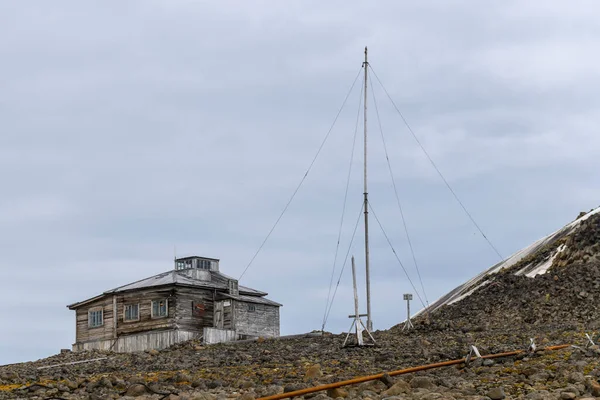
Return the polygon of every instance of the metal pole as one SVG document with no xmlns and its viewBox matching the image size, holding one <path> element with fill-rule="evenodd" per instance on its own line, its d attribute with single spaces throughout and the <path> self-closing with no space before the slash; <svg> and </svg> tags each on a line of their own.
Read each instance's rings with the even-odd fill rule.
<svg viewBox="0 0 600 400">
<path fill-rule="evenodd" d="M 404 299 L 407 303 L 407 316 L 405 324 L 403 328 L 403 330 L 410 329 L 414 326 L 413 325 L 410 318 L 410 302 L 413 298 L 412 294 L 406 292 L 403 296 Z"/>
<path fill-rule="evenodd" d="M 365 256 L 366 278 L 367 313 L 367 328 L 370 332 L 373 329 L 371 315 L 370 281 L 369 243 L 368 226 L 368 197 L 367 174 L 367 88 L 368 68 L 367 47 L 365 47 L 365 60 L 363 65 L 364 69 L 364 147 L 364 203 L 365 235 Z"/>
<path fill-rule="evenodd" d="M 382 379 L 386 373 L 380 373 L 375 375 L 363 376 L 352 379 L 307 388 L 260 398 L 256 400 L 278 400 L 297 397 L 312 393 L 370 381 Z M 466 358 L 453 360 L 414 367 L 388 372 L 387 375 L 392 376 L 396 376 L 432 369 L 461 364 L 465 362 Z M 523 349 L 507 352 L 487 355 L 480 357 L 483 359 L 490 359 L 514 356 L 524 353 Z M 541 349 L 544 351 L 554 351 L 564 349 L 571 346 L 567 344 L 562 345 L 552 346 Z"/>
<path fill-rule="evenodd" d="M 353 278 L 354 296 L 355 316 L 356 320 L 360 319 L 359 318 L 359 311 L 358 296 L 356 278 L 355 263 L 355 259 L 353 255 L 351 259 L 352 263 L 352 274 Z"/>
</svg>

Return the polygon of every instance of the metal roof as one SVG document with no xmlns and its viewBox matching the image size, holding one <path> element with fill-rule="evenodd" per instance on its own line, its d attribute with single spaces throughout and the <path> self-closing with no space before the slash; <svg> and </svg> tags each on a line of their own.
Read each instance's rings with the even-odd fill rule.
<svg viewBox="0 0 600 400">
<path fill-rule="evenodd" d="M 226 298 L 229 298 L 240 301 L 252 303 L 269 305 L 276 306 L 282 306 L 282 304 L 276 302 L 265 298 L 256 296 L 238 295 L 233 295 L 222 293 L 219 295 Z"/>
<path fill-rule="evenodd" d="M 194 256 L 189 256 L 177 258 L 176 257 L 175 261 L 187 260 L 192 259 L 201 259 L 215 261 L 220 261 L 219 259 L 207 257 L 199 256 L 192 255 Z"/>
<path fill-rule="evenodd" d="M 171 270 L 131 283 L 104 292 L 102 294 L 80 302 L 66 306 L 71 309 L 103 297 L 104 295 L 170 285 L 175 285 L 227 291 L 229 281 L 235 279 L 216 271 L 206 271 L 211 273 L 211 281 L 205 281 L 192 278 L 184 274 L 184 270 Z M 241 297 L 249 297 L 253 298 L 266 296 L 268 293 L 247 287 L 239 285 L 238 290 Z M 268 302 L 272 302 L 270 300 L 262 299 Z"/>
</svg>

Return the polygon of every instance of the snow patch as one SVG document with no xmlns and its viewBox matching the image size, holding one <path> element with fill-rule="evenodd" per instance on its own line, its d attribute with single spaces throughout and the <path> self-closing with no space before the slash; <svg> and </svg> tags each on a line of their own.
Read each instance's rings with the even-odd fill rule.
<svg viewBox="0 0 600 400">
<path fill-rule="evenodd" d="M 555 253 L 550 257 L 543 262 L 537 265 L 532 268 L 531 264 L 529 264 L 525 267 L 515 273 L 515 275 L 524 275 L 527 277 L 532 278 L 538 275 L 545 274 L 549 269 L 552 265 L 557 256 L 566 249 L 566 244 L 561 244 L 557 249 Z"/>
<path fill-rule="evenodd" d="M 492 281 L 487 280 L 482 282 L 470 290 L 460 296 L 453 299 L 447 303 L 449 305 L 459 301 L 468 296 L 472 294 L 477 290 L 486 285 L 490 283 Z"/>
</svg>

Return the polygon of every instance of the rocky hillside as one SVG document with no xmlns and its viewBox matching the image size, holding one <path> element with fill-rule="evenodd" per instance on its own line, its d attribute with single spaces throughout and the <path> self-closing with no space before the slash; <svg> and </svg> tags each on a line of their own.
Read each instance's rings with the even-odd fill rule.
<svg viewBox="0 0 600 400">
<path fill-rule="evenodd" d="M 415 320 L 415 329 L 405 332 L 398 326 L 374 333 L 378 346 L 365 348 L 340 348 L 345 335 L 325 334 L 321 336 L 204 346 L 196 342 L 189 342 L 161 351 L 127 354 L 93 352 L 60 354 L 40 361 L 0 367 L 0 398 L 69 399 L 179 399 L 218 400 L 232 398 L 253 399 L 273 394 L 365 375 L 465 357 L 471 345 L 476 345 L 482 355 L 520 349 L 526 350 L 532 337 L 538 347 L 561 344 L 573 344 L 578 347 L 486 360 L 475 360 L 472 364 L 441 368 L 323 392 L 305 397 L 320 400 L 342 397 L 352 399 L 569 399 L 600 398 L 600 348 L 591 345 L 584 334 L 595 335 L 600 329 L 600 263 L 598 259 L 600 238 L 600 214 L 593 213 L 584 215 L 569 228 L 554 233 L 551 240 L 538 241 L 535 251 L 528 251 L 484 278 L 488 282 L 457 301 L 437 307 L 428 319 L 424 314 Z M 545 273 L 532 274 L 536 269 Z"/>
<path fill-rule="evenodd" d="M 496 268 L 482 277 L 475 290 L 470 290 L 465 294 L 443 306 L 434 307 L 432 314 L 433 323 L 470 330 L 475 329 L 505 329 L 508 324 L 519 325 L 533 333 L 561 327 L 571 327 L 578 330 L 593 331 L 600 328 L 600 307 L 596 307 L 600 299 L 600 214 L 598 209 L 584 215 L 566 227 L 541 240 L 545 244 L 537 247 L 537 251 L 523 255 L 524 251 L 517 253 L 523 256 L 513 263 L 505 262 L 503 268 Z M 530 271 L 537 271 L 536 275 Z"/>
<path fill-rule="evenodd" d="M 205 347 L 193 342 L 162 351 L 153 351 L 136 354 L 92 353 L 63 354 L 36 362 L 0 367 L 0 398 L 68 399 L 151 398 L 214 400 L 241 397 L 245 400 L 358 376 L 465 357 L 470 344 L 476 344 L 482 354 L 527 348 L 531 331 L 515 325 L 504 331 L 423 325 L 408 333 L 403 333 L 397 328 L 375 333 L 378 347 L 341 349 L 343 334 L 288 340 L 272 340 Z M 319 394 L 318 400 L 340 397 L 363 399 L 473 399 L 502 398 L 503 394 L 512 398 L 544 399 L 577 398 L 594 394 L 600 396 L 600 386 L 595 382 L 600 375 L 600 359 L 595 349 L 571 349 L 483 361 L 477 359 L 469 368 L 463 365 L 437 369 L 380 382 L 367 383 Z M 584 332 L 565 327 L 560 329 L 535 331 L 538 347 L 568 342 L 585 346 Z M 92 362 L 74 363 L 90 359 L 98 359 Z"/>
<path fill-rule="evenodd" d="M 430 305 L 430 310 L 435 310 L 445 305 L 456 303 L 474 292 L 495 281 L 498 273 L 507 273 L 532 278 L 546 273 L 553 267 L 559 268 L 574 264 L 586 263 L 594 261 L 600 261 L 600 207 L 585 213 L 580 213 L 577 219 L 549 235 L 538 240 L 529 246 L 523 249 L 459 286 Z"/>
</svg>

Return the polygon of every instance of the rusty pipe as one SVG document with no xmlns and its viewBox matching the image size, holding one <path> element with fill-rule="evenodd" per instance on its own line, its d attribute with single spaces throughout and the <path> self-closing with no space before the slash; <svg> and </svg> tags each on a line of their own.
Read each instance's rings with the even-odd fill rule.
<svg viewBox="0 0 600 400">
<path fill-rule="evenodd" d="M 288 392 L 260 398 L 257 400 L 276 400 L 285 399 L 325 390 L 333 389 L 348 385 L 361 383 L 369 381 L 381 379 L 386 373 L 379 373 L 379 374 L 364 376 L 329 384 L 325 384 L 295 391 Z M 388 372 L 388 376 L 396 376 L 431 369 L 460 364 L 465 362 L 465 358 L 424 365 Z M 518 355 L 524 353 L 524 350 L 513 351 L 493 354 L 482 356 L 483 359 L 488 359 L 506 357 Z M 542 351 L 550 351 L 563 349 L 571 346 L 567 344 L 552 346 L 539 350 Z"/>
</svg>

